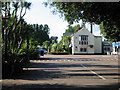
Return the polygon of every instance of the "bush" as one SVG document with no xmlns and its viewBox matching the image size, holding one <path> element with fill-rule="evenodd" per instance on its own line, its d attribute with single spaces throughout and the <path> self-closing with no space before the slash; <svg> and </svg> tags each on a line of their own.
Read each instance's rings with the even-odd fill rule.
<svg viewBox="0 0 120 90">
<path fill-rule="evenodd" d="M 39 57 L 39 51 L 37 50 L 30 50 L 29 53 L 30 53 L 29 58 L 32 59 L 38 59 Z"/>
<path fill-rule="evenodd" d="M 59 55 L 68 55 L 70 53 L 67 51 L 63 52 L 57 51 L 55 52 L 50 52 L 47 54 Z"/>
<path fill-rule="evenodd" d="M 8 61 L 3 61 L 2 64 L 2 74 L 3 74 L 2 78 L 10 78 L 14 77 L 18 74 L 22 73 L 24 65 L 25 66 L 28 62 L 29 64 L 29 60 L 26 54 L 20 55 L 12 54 L 8 56 Z"/>
</svg>

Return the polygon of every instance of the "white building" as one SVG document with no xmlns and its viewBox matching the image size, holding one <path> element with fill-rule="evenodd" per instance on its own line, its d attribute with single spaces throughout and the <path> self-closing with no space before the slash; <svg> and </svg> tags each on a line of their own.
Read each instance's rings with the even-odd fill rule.
<svg viewBox="0 0 120 90">
<path fill-rule="evenodd" d="M 112 53 L 112 54 L 116 54 L 120 55 L 120 42 L 113 42 L 112 45 L 112 50 L 113 48 Z"/>
<path fill-rule="evenodd" d="M 106 54 L 111 54 L 112 50 L 112 42 L 105 40 L 102 42 L 102 50 L 103 52 L 101 53 Z"/>
<path fill-rule="evenodd" d="M 71 39 L 72 47 L 72 54 L 101 54 L 102 52 L 102 37 L 100 36 L 95 36 L 89 32 L 86 28 L 83 28 L 81 29 L 77 32 L 73 34 Z"/>
</svg>

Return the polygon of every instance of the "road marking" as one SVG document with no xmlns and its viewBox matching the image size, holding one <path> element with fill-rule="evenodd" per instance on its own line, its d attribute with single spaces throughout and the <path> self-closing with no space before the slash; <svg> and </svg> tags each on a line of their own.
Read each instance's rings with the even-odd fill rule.
<svg viewBox="0 0 120 90">
<path fill-rule="evenodd" d="M 112 57 L 110 56 L 101 56 L 104 57 Z"/>
<path fill-rule="evenodd" d="M 85 66 L 81 64 L 81 66 L 85 68 L 91 72 L 92 73 L 96 75 L 100 78 L 104 80 L 106 80 L 106 79 L 95 72 L 91 70 L 90 70 Z"/>
</svg>

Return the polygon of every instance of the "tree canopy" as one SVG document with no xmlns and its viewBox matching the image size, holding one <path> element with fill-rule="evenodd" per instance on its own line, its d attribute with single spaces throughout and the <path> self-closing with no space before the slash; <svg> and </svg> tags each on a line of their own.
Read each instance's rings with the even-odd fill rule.
<svg viewBox="0 0 120 90">
<path fill-rule="evenodd" d="M 57 43 L 58 43 L 58 37 L 56 36 L 51 36 L 50 41 L 52 44 Z"/>
<path fill-rule="evenodd" d="M 74 26 L 69 26 L 68 29 L 66 29 L 65 33 L 75 33 L 81 28 L 79 24 Z"/>
<path fill-rule="evenodd" d="M 110 2 L 106 2 L 108 3 L 104 2 L 100 3 L 96 2 L 54 2 L 50 3 L 46 3 L 45 5 L 47 5 L 47 4 L 53 7 L 55 7 L 54 12 L 55 13 L 59 12 L 63 17 L 64 15 L 65 20 L 67 20 L 69 24 L 73 24 L 74 22 L 78 22 L 82 19 L 83 21 L 92 23 L 99 24 L 99 26 L 102 22 L 102 28 L 103 26 L 102 30 L 103 29 L 101 33 L 108 39 L 112 41 L 120 41 L 120 16 L 119 12 L 120 10 L 119 6 L 120 8 L 120 3 Z"/>
<path fill-rule="evenodd" d="M 49 31 L 50 29 L 47 24 L 43 25 L 33 24 L 34 25 L 27 24 L 27 23 L 24 18 L 25 14 L 26 14 L 28 9 L 30 9 L 31 3 L 29 2 L 23 1 L 19 1 L 21 2 L 0 2 L 0 5 L 2 5 L 1 9 L 2 17 L 2 34 L 0 34 L 2 37 L 2 60 L 3 66 L 2 64 L 3 70 L 3 75 L 13 76 L 17 72 L 21 72 L 23 68 L 24 65 L 28 63 L 30 59 L 34 59 L 39 57 L 39 52 L 37 51 L 38 47 L 38 45 L 42 45 L 44 41 L 49 40 Z"/>
<path fill-rule="evenodd" d="M 44 25 L 40 24 L 42 25 L 34 24 L 32 26 L 34 30 L 34 37 L 38 42 L 40 45 L 43 45 L 43 42 L 48 40 L 49 42 L 49 33 L 50 29 L 48 25 L 46 24 Z"/>
<path fill-rule="evenodd" d="M 1 9 L 2 15 L 2 60 L 3 66 L 2 64 L 3 75 L 14 76 L 12 75 L 16 73 L 14 72 L 20 72 L 22 70 L 22 66 L 26 64 L 29 60 L 29 58 L 28 51 L 30 50 L 29 47 L 29 39 L 31 38 L 33 29 L 32 29 L 31 25 L 27 24 L 23 17 L 25 16 L 27 9 L 30 9 L 31 3 L 23 1 L 24 2 L 20 1 L 22 2 L 0 2 L 0 5 L 2 5 Z"/>
</svg>

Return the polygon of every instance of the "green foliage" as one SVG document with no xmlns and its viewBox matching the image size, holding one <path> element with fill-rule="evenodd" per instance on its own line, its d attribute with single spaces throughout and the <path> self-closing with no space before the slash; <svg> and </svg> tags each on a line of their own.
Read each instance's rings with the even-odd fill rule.
<svg viewBox="0 0 120 90">
<path fill-rule="evenodd" d="M 50 52 L 47 54 L 59 55 L 68 55 L 70 53 L 67 51 L 63 52 L 59 51 L 54 51 L 56 52 Z"/>
<path fill-rule="evenodd" d="M 103 22 L 100 24 L 101 34 L 103 34 L 104 37 L 110 41 L 111 41 L 115 42 L 120 41 L 120 31 L 117 26 L 116 28 L 116 25 L 112 25 L 112 22 L 109 22 L 109 24 L 104 24 L 104 22 Z"/>
<path fill-rule="evenodd" d="M 43 42 L 44 47 L 47 48 L 48 53 L 50 50 L 49 51 L 50 47 L 50 41 L 47 41 Z"/>
<path fill-rule="evenodd" d="M 70 25 L 74 23 L 72 22 L 78 22 L 82 19 L 84 22 L 88 22 L 92 23 L 99 24 L 103 23 L 104 30 L 101 31 L 105 33 L 103 34 L 106 38 L 111 40 L 114 41 L 120 41 L 120 13 L 119 15 L 120 7 L 119 9 L 120 5 L 119 3 L 111 2 L 106 2 L 108 3 L 104 2 L 100 3 L 94 2 L 51 2 L 53 3 L 49 2 L 44 4 L 47 5 L 45 6 L 50 5 L 52 7 L 54 7 L 54 13 L 61 13 L 61 16 L 64 16 L 64 19 L 67 20 Z"/>
<path fill-rule="evenodd" d="M 53 52 L 57 51 L 57 47 L 58 45 L 59 44 L 55 43 L 52 45 L 51 52 Z"/>
<path fill-rule="evenodd" d="M 31 61 L 32 60 L 40 58 L 39 55 L 38 48 L 35 49 L 34 47 L 32 50 L 32 47 L 29 51 L 30 55 L 29 57 Z"/>
<path fill-rule="evenodd" d="M 23 18 L 26 13 L 26 10 L 29 9 L 30 5 L 32 4 L 27 2 L 11 2 L 11 3 L 10 2 L 6 2 L 4 3 L 3 1 L 2 4 L 3 6 L 2 6 L 2 10 L 3 10 L 2 17 L 3 20 L 2 21 L 3 54 L 5 54 L 5 57 L 6 57 L 7 54 L 9 56 L 9 53 L 13 53 L 17 55 L 22 53 L 20 53 L 22 50 L 21 50 L 23 48 L 23 49 L 26 48 L 24 47 L 24 43 L 26 43 L 27 38 L 29 38 L 31 33 L 31 29 L 29 25 L 27 25 L 27 23 L 24 20 Z M 20 12 L 18 12 L 18 8 L 20 10 Z M 7 60 L 7 58 L 5 58 L 3 59 L 4 62 L 4 59 L 6 59 Z M 13 7 L 10 7 L 13 6 Z M 30 30 L 28 31 L 28 30 Z"/>
<path fill-rule="evenodd" d="M 53 47 L 57 49 L 56 50 L 52 50 L 52 52 L 56 52 L 55 51 L 63 53 L 61 52 L 69 52 L 70 54 L 70 49 L 69 45 L 71 44 L 71 36 L 63 35 L 61 40 L 57 45 L 55 44 L 57 46 Z M 71 33 L 71 34 L 76 32 L 80 29 L 80 25 L 79 24 L 75 26 L 71 26 L 67 28 L 69 29 L 66 29 L 65 33 Z"/>
<path fill-rule="evenodd" d="M 74 26 L 69 26 L 68 29 L 67 28 L 65 33 L 75 33 L 80 29 L 80 25 L 79 24 Z"/>
<path fill-rule="evenodd" d="M 37 42 L 41 45 L 43 45 L 43 42 L 47 40 L 49 41 L 49 32 L 50 30 L 47 24 L 44 25 L 44 26 L 41 24 L 42 25 L 34 24 L 32 26 L 34 30 L 34 37 L 36 41 L 39 41 Z"/>
<path fill-rule="evenodd" d="M 64 35 L 62 38 L 64 46 L 65 45 L 69 45 L 71 42 L 71 36 Z"/>
<path fill-rule="evenodd" d="M 58 43 L 58 37 L 56 36 L 51 36 L 50 41 L 52 44 L 57 43 Z"/>
<path fill-rule="evenodd" d="M 62 38 L 62 40 L 58 43 L 56 43 L 52 44 L 51 48 L 51 52 L 48 54 L 68 54 L 70 50 L 69 46 L 71 39 L 71 37 L 69 36 L 64 35 Z"/>
<path fill-rule="evenodd" d="M 2 52 L 3 60 L 2 58 L 3 62 L 2 61 L 3 65 L 3 72 L 6 73 L 7 71 L 8 76 L 11 76 L 17 72 L 22 70 L 23 66 L 27 63 L 29 62 L 28 54 L 27 54 L 29 47 L 27 50 L 28 45 L 27 40 L 28 42 L 31 37 L 33 28 L 32 30 L 31 25 L 28 25 L 23 18 L 26 13 L 26 10 L 30 8 L 31 3 L 26 2 L 22 2 L 22 1 L 20 2 L 2 2 L 2 43 L 3 41 L 2 50 L 3 50 Z M 8 70 L 5 69 L 8 68 Z M 8 72 L 9 70 L 9 74 Z"/>
</svg>

